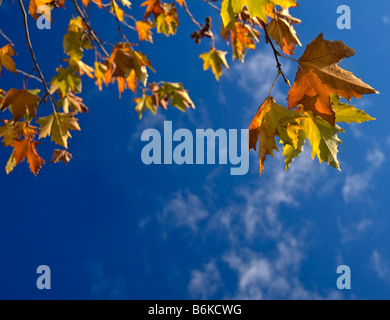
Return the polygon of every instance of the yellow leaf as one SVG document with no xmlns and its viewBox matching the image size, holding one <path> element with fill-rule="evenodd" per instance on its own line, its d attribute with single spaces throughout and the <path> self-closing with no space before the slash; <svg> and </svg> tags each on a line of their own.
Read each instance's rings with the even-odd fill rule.
<svg viewBox="0 0 390 320">
<path fill-rule="evenodd" d="M 1 48 L 0 49 L 0 75 L 1 73 L 1 69 L 3 65 L 7 70 L 17 74 L 16 67 L 14 60 L 11 57 L 17 54 L 13 48 L 12 44 L 8 44 Z"/>
<path fill-rule="evenodd" d="M 217 80 L 217 82 L 222 74 L 222 66 L 223 66 L 228 70 L 230 69 L 226 60 L 226 56 L 227 52 L 220 51 L 213 48 L 209 51 L 211 52 L 201 54 L 200 57 L 204 62 L 203 66 L 204 70 L 209 70 L 207 69 L 211 68 Z"/>
</svg>

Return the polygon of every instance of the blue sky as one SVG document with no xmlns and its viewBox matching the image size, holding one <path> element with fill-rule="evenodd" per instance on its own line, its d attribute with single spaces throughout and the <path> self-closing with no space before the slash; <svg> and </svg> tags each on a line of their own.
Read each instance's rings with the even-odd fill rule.
<svg viewBox="0 0 390 320">
<path fill-rule="evenodd" d="M 390 3 L 385 0 L 376 0 L 369 5 L 363 0 L 324 1 L 299 0 L 300 7 L 289 12 L 304 22 L 296 28 L 303 47 L 296 50 L 296 58 L 302 54 L 305 46 L 322 31 L 328 40 L 341 40 L 356 50 L 355 56 L 342 62 L 342 66 L 382 93 L 351 102 L 365 110 L 378 121 L 355 126 L 343 125 L 347 133 L 339 135 L 344 143 L 339 147 L 342 172 L 311 160 L 309 147 L 286 174 L 281 155 L 267 159 L 264 174 L 259 179 L 257 153 L 251 152 L 250 172 L 244 176 L 229 176 L 229 166 L 216 165 L 190 166 L 167 165 L 147 166 L 141 162 L 141 132 L 148 128 L 162 129 L 164 120 L 172 120 L 174 129 L 187 128 L 193 132 L 200 128 L 244 129 L 266 97 L 276 71 L 271 48 L 262 41 L 257 50 L 248 53 L 245 66 L 231 60 L 230 48 L 228 58 L 231 70 L 217 83 L 210 71 L 204 72 L 198 56 L 211 47 L 207 40 L 197 46 L 189 36 L 196 28 L 179 7 L 180 26 L 176 37 L 155 36 L 153 45 L 144 43 L 138 48 L 147 55 L 157 72 L 149 79 L 182 82 L 198 108 L 184 113 L 177 110 L 160 111 L 156 117 L 148 113 L 140 122 L 132 104 L 133 95 L 127 92 L 119 99 L 115 84 L 101 92 L 86 78 L 83 83 L 83 98 L 91 110 L 87 116 L 79 115 L 82 132 L 75 132 L 68 145 L 74 158 L 66 168 L 62 165 L 46 165 L 35 179 L 24 162 L 9 176 L 1 169 L 0 274 L 0 298 L 35 299 L 289 299 L 390 299 L 389 198 L 388 160 L 390 149 L 390 134 L 388 130 L 388 59 L 390 23 Z M 55 10 L 52 30 L 38 31 L 29 16 L 32 40 L 38 60 L 47 79 L 52 77 L 64 57 L 61 38 L 66 28 L 64 24 L 74 12 L 71 2 L 67 1 L 67 10 Z M 18 3 L 4 1 L 0 8 L 1 28 L 14 42 L 18 56 L 14 59 L 19 69 L 31 71 L 32 63 L 27 51 Z M 96 13 L 92 21 L 100 37 L 112 43 L 121 38 L 116 33 L 116 22 L 105 14 Z M 52 273 L 52 290 L 42 292 L 36 288 L 36 268 L 43 264 L 50 266 Z M 207 15 L 212 15 L 218 34 L 219 22 L 217 12 L 199 0 L 187 2 L 199 22 Z M 352 273 L 352 291 L 339 291 L 336 286 L 337 267 L 343 264 L 350 266 Z M 336 8 L 344 3 L 352 9 L 352 30 L 338 30 Z M 0 79 L 1 89 L 20 88 L 21 79 L 3 69 Z M 280 80 L 274 90 L 274 97 L 283 105 L 288 90 Z M 48 162 L 55 146 L 47 140 L 37 150 Z M 295 78 L 296 66 L 292 61 L 283 60 L 283 67 L 291 81 Z M 11 150 L 4 147 L 0 154 L 0 162 L 5 166 Z M 139 1 L 133 1 L 133 15 L 140 18 Z M 126 33 L 130 41 L 137 41 L 137 35 L 130 30 Z M 217 49 L 229 50 L 217 36 Z M 50 105 L 42 105 L 41 114 L 50 114 Z M 32 89 L 38 85 L 31 79 L 27 88 Z M 1 37 L 0 46 L 8 43 Z"/>
</svg>

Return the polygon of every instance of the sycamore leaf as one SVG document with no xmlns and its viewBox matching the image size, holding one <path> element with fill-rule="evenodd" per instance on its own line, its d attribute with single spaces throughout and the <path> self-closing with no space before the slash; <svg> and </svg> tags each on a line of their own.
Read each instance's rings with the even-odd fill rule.
<svg viewBox="0 0 390 320">
<path fill-rule="evenodd" d="M 51 84 L 51 94 L 58 90 L 61 97 L 65 96 L 67 93 L 71 92 L 80 93 L 82 88 L 81 80 L 80 76 L 76 74 L 76 70 L 72 66 L 68 66 L 65 69 L 61 67 L 56 70 L 59 73 L 53 77 Z"/>
<path fill-rule="evenodd" d="M 67 95 L 58 101 L 58 106 L 62 108 L 65 114 L 66 113 L 72 112 L 76 114 L 80 112 L 85 113 L 87 114 L 89 111 L 88 107 L 82 102 L 84 100 L 80 97 L 78 97 L 71 93 L 68 93 Z"/>
<path fill-rule="evenodd" d="M 104 83 L 107 85 L 117 79 L 119 91 L 121 93 L 127 85 L 131 90 L 135 91 L 137 82 L 140 81 L 144 86 L 146 85 L 148 76 L 147 67 L 154 71 L 149 60 L 147 58 L 143 53 L 135 51 L 126 43 L 118 43 L 114 48 L 110 57 L 107 62 L 108 66 L 104 76 Z M 99 79 L 99 75 L 97 75 L 97 79 Z"/>
<path fill-rule="evenodd" d="M 7 107 L 12 106 L 12 110 L 14 121 L 18 121 L 25 116 L 26 112 L 26 108 L 27 108 L 31 116 L 36 117 L 36 113 L 40 99 L 38 95 L 33 94 L 25 89 L 21 90 L 11 88 L 7 93 L 5 101 L 2 107 L 2 110 L 6 109 Z"/>
<path fill-rule="evenodd" d="M 279 11 L 274 14 L 274 19 L 269 23 L 268 27 L 268 31 L 269 35 L 273 38 L 280 47 L 285 54 L 292 55 L 294 54 L 295 46 L 302 46 L 292 25 L 301 23 L 301 20 L 292 17 L 289 13 L 288 9 L 283 10 Z"/>
<path fill-rule="evenodd" d="M 13 48 L 12 44 L 8 44 L 1 48 L 0 49 L 0 73 L 1 75 L 1 70 L 3 65 L 7 70 L 17 74 L 16 67 L 14 60 L 11 57 L 17 54 Z"/>
<path fill-rule="evenodd" d="M 111 3 L 111 12 L 115 14 L 119 21 L 123 21 L 124 19 L 124 12 L 117 4 L 114 0 L 112 0 Z"/>
<path fill-rule="evenodd" d="M 234 20 L 237 14 L 241 13 L 244 7 L 246 7 L 251 17 L 257 17 L 267 24 L 267 12 L 273 12 L 275 5 L 279 5 L 283 8 L 293 7 L 297 6 L 296 0 L 222 0 L 221 16 L 224 24 L 226 26 L 233 20 Z"/>
<path fill-rule="evenodd" d="M 40 132 L 39 139 L 47 137 L 51 135 L 51 141 L 53 141 L 57 144 L 66 148 L 67 150 L 68 146 L 67 141 L 69 137 L 71 137 L 69 130 L 81 131 L 81 130 L 76 119 L 73 113 L 60 113 L 54 112 L 52 115 L 38 119 L 36 122 L 40 125 Z"/>
<path fill-rule="evenodd" d="M 28 10 L 31 16 L 36 20 L 39 18 L 39 13 L 38 15 L 37 9 L 41 6 L 45 5 L 47 6 L 54 0 L 30 0 L 29 8 Z"/>
<path fill-rule="evenodd" d="M 217 80 L 217 82 L 222 74 L 222 66 L 223 66 L 228 70 L 230 69 L 226 60 L 226 56 L 227 52 L 222 51 L 212 48 L 209 52 L 201 54 L 200 57 L 204 62 L 203 66 L 204 70 L 209 70 L 207 69 L 211 68 Z"/>
<path fill-rule="evenodd" d="M 312 112 L 309 111 L 305 113 L 306 117 L 301 118 L 298 122 L 303 128 L 299 133 L 297 146 L 285 146 L 283 154 L 285 157 L 286 168 L 288 168 L 294 159 L 299 156 L 303 149 L 307 138 L 310 142 L 312 150 L 312 158 L 318 157 L 320 163 L 325 162 L 337 169 L 340 170 L 339 162 L 337 159 L 338 149 L 338 145 L 342 143 L 337 134 L 345 131 L 337 125 L 331 126 L 329 123 L 318 116 L 314 116 Z"/>
<path fill-rule="evenodd" d="M 8 161 L 5 169 L 7 174 L 7 175 L 11 173 L 14 169 L 16 166 L 15 153 L 15 149 L 13 149 L 12 153 Z"/>
<path fill-rule="evenodd" d="M 341 68 L 337 65 L 342 59 L 353 56 L 355 52 L 341 41 L 333 41 L 324 40 L 322 33 L 308 45 L 302 57 L 298 60 L 299 66 L 295 81 L 293 87 L 290 89 L 288 98 L 290 110 L 301 104 L 302 104 L 305 111 L 312 111 L 315 116 L 319 116 L 326 120 L 333 126 L 335 123 L 335 115 L 330 98 L 330 94 L 334 93 L 348 100 L 352 97 L 360 98 L 362 94 L 367 94 L 378 93 L 377 91 L 357 78 L 351 73 Z"/>
<path fill-rule="evenodd" d="M 229 24 L 226 28 L 222 27 L 221 35 L 227 42 L 231 41 L 233 49 L 233 58 L 244 62 L 244 58 L 246 54 L 246 49 L 250 49 L 252 50 L 256 49 L 256 44 L 259 40 L 259 32 L 252 27 L 248 24 L 243 23 L 234 21 Z"/>
<path fill-rule="evenodd" d="M 280 138 L 284 145 L 288 144 L 297 147 L 299 129 L 301 128 L 297 121 L 302 117 L 301 113 L 290 110 L 276 103 L 272 97 L 268 97 L 265 101 L 259 108 L 249 127 L 249 150 L 253 149 L 257 150 L 257 143 L 260 139 L 259 146 L 259 152 L 260 174 L 262 173 L 267 155 L 273 156 L 273 151 L 275 150 L 279 151 L 275 139 L 276 135 Z"/>
<path fill-rule="evenodd" d="M 153 27 L 149 21 L 137 21 L 136 24 L 136 28 L 139 38 L 140 41 L 147 41 L 153 43 L 153 37 L 152 39 L 153 34 L 151 31 L 151 30 Z"/>
<path fill-rule="evenodd" d="M 179 22 L 176 8 L 174 8 L 173 4 L 163 4 L 162 7 L 164 11 L 164 12 L 160 14 L 156 17 L 157 27 L 157 33 L 162 33 L 168 36 L 176 34 L 177 28 L 179 26 Z"/>
<path fill-rule="evenodd" d="M 127 0 L 119 0 L 122 4 L 124 6 L 128 8 L 131 8 L 131 2 Z"/>
<path fill-rule="evenodd" d="M 102 4 L 101 0 L 92 0 L 92 2 L 96 4 L 96 6 L 97 4 L 99 8 L 102 8 Z M 84 5 L 87 6 L 90 4 L 91 0 L 81 0 Z"/>
<path fill-rule="evenodd" d="M 93 72 L 94 74 L 94 69 L 80 60 L 80 61 L 75 62 L 74 60 L 70 59 L 69 62 L 70 65 L 75 68 L 80 75 L 81 76 L 86 75 L 90 78 L 93 79 L 95 78 Z"/>
<path fill-rule="evenodd" d="M 146 6 L 147 6 L 144 16 L 144 19 L 148 18 L 151 14 L 153 14 L 155 18 L 159 15 L 164 12 L 163 8 L 161 7 L 160 2 L 159 0 L 147 0 L 141 4 L 141 7 Z"/>
<path fill-rule="evenodd" d="M 52 159 L 50 162 L 51 163 L 55 163 L 64 162 L 66 166 L 70 161 L 72 159 L 72 155 L 67 151 L 66 150 L 62 150 L 56 149 L 53 154 Z"/>
<path fill-rule="evenodd" d="M 45 163 L 45 162 L 38 154 L 35 146 L 41 144 L 35 141 L 31 138 L 24 138 L 26 139 L 14 141 L 11 146 L 14 147 L 14 159 L 13 161 L 18 165 L 27 158 L 31 172 L 36 176 L 41 168 Z"/>
<path fill-rule="evenodd" d="M 107 65 L 103 64 L 104 63 L 95 62 L 94 67 L 95 65 L 95 73 L 94 71 L 95 78 L 95 82 L 97 86 L 98 86 L 100 91 L 102 91 L 102 84 L 105 83 L 105 75 L 107 71 L 108 68 Z"/>
<path fill-rule="evenodd" d="M 147 95 L 145 91 L 143 91 L 142 97 L 134 99 L 133 102 L 135 102 L 137 104 L 135 109 L 137 112 L 139 116 L 139 119 L 142 119 L 143 113 L 148 109 L 154 114 L 156 114 L 157 109 L 158 108 L 154 105 L 152 96 Z"/>
<path fill-rule="evenodd" d="M 362 123 L 368 121 L 375 120 L 377 119 L 373 118 L 366 113 L 365 114 L 364 110 L 357 109 L 350 105 L 342 103 L 340 103 L 340 98 L 339 96 L 335 94 L 331 94 L 330 98 L 333 104 L 333 107 L 336 113 L 336 122 L 339 123 L 344 122 L 349 124 L 352 123 Z"/>
</svg>

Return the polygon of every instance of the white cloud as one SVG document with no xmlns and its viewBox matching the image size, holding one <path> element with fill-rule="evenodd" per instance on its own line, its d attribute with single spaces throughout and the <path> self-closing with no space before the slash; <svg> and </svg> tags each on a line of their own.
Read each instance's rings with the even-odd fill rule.
<svg viewBox="0 0 390 320">
<path fill-rule="evenodd" d="M 379 279 L 380 278 L 384 280 L 389 281 L 390 281 L 390 273 L 389 266 L 384 262 L 381 254 L 376 250 L 375 249 L 372 253 L 372 254 L 370 259 L 372 268 L 376 273 Z"/>
<path fill-rule="evenodd" d="M 176 228 L 181 227 L 185 227 L 190 229 L 195 232 L 197 231 L 198 227 L 198 223 L 205 219 L 209 215 L 205 208 L 202 202 L 197 195 L 195 195 L 188 191 L 184 192 L 180 191 L 179 190 L 169 202 L 165 204 L 161 215 L 158 217 L 161 223 L 175 226 Z"/>
<path fill-rule="evenodd" d="M 342 222 L 341 218 L 338 218 L 338 227 L 340 231 L 341 235 L 341 242 L 344 243 L 351 242 L 358 239 L 365 233 L 373 226 L 373 221 L 367 218 L 364 218 L 359 221 L 355 223 L 351 222 L 345 223 Z"/>
<path fill-rule="evenodd" d="M 190 295 L 193 299 L 208 299 L 214 295 L 217 291 L 221 285 L 221 279 L 220 274 L 216 265 L 214 261 L 210 261 L 209 263 L 204 266 L 202 270 L 193 270 L 191 273 L 191 279 L 188 286 L 188 290 Z"/>
<path fill-rule="evenodd" d="M 383 23 L 388 24 L 390 23 L 390 18 L 389 17 L 385 15 L 385 16 L 382 17 L 382 19 Z"/>
<path fill-rule="evenodd" d="M 368 165 L 364 172 L 347 175 L 342 191 L 343 197 L 345 202 L 349 203 L 355 201 L 360 201 L 367 200 L 367 193 L 370 189 L 374 188 L 373 181 L 374 176 L 377 170 L 379 170 L 384 163 L 386 159 L 384 153 L 377 148 L 368 153 L 366 157 L 366 161 Z"/>
</svg>

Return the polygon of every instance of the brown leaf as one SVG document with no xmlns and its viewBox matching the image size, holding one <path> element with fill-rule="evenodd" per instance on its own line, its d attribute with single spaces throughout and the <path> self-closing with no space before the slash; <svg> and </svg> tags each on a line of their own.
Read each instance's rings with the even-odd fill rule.
<svg viewBox="0 0 390 320">
<path fill-rule="evenodd" d="M 277 12 L 275 12 L 273 20 L 269 23 L 268 27 L 268 31 L 269 35 L 273 38 L 280 47 L 285 54 L 292 55 L 294 54 L 295 46 L 301 46 L 300 42 L 292 25 L 301 23 L 301 20 L 292 17 L 289 13 L 288 8 Z"/>
<path fill-rule="evenodd" d="M 27 107 L 31 116 L 36 117 L 37 107 L 38 109 L 38 104 L 40 100 L 39 96 L 33 94 L 26 90 L 27 89 L 20 90 L 12 88 L 7 92 L 5 101 L 1 109 L 3 111 L 8 107 L 12 105 L 12 112 L 14 117 L 14 121 L 18 121 L 23 118 L 26 113 L 26 107 Z"/>
<path fill-rule="evenodd" d="M 354 55 L 355 51 L 340 41 L 332 41 L 324 40 L 322 33 L 308 45 L 302 57 L 298 60 L 299 66 L 294 85 L 289 92 L 288 101 L 290 110 L 301 104 L 302 104 L 305 111 L 312 111 L 315 116 L 319 116 L 328 122 L 333 126 L 335 125 L 335 115 L 330 98 L 331 93 L 336 94 L 348 100 L 353 97 L 360 98 L 362 94 L 369 94 L 378 93 L 377 91 L 357 78 L 351 73 L 341 68 L 337 65 L 342 59 L 350 57 Z"/>
<path fill-rule="evenodd" d="M 0 72 L 1 74 L 1 69 L 3 65 L 7 70 L 17 74 L 16 67 L 14 60 L 11 57 L 17 54 L 13 48 L 12 44 L 8 44 L 1 48 L 0 49 Z"/>
<path fill-rule="evenodd" d="M 72 159 L 72 155 L 68 152 L 66 150 L 62 150 L 56 149 L 54 152 L 52 159 L 50 162 L 51 163 L 58 163 L 62 161 L 67 165 L 70 161 Z"/>
</svg>

